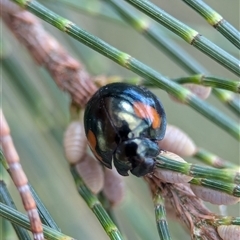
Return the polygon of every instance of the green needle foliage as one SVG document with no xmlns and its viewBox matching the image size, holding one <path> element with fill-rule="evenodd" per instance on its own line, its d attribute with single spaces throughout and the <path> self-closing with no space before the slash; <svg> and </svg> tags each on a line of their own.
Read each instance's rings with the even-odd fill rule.
<svg viewBox="0 0 240 240">
<path fill-rule="evenodd" d="M 221 180 L 225 182 L 240 184 L 240 180 L 239 171 L 236 171 L 232 169 L 218 169 L 204 166 L 196 165 L 197 164 L 184 163 L 172 160 L 160 154 L 156 159 L 157 159 L 156 166 L 160 168 L 166 169 L 178 172 L 185 174 L 189 176 L 200 178 L 205 178 Z"/>
<path fill-rule="evenodd" d="M 20 1 L 22 2 L 15 1 L 30 11 L 56 27 L 60 30 L 65 32 L 83 43 L 121 65 L 122 66 L 131 70 L 141 76 L 153 82 L 157 86 L 163 89 L 181 101 L 189 104 L 193 108 L 205 116 L 219 125 L 233 136 L 239 140 L 240 140 L 240 130 L 239 125 L 233 122 L 226 116 L 225 116 L 212 107 L 206 104 L 199 99 L 189 91 L 175 83 L 170 81 L 162 75 L 141 62 L 127 54 L 122 52 L 98 38 L 95 37 L 69 21 L 50 11 L 46 8 L 35 1 L 27 2 L 29 1 Z"/>
<path fill-rule="evenodd" d="M 198 159 L 202 162 L 213 167 L 218 168 L 236 168 L 236 170 L 238 166 L 230 162 L 224 160 L 220 158 L 214 154 L 204 149 L 199 148 L 201 149 L 196 150 L 198 151 L 194 154 L 194 157 Z"/>
<path fill-rule="evenodd" d="M 31 192 L 36 203 L 37 207 L 42 223 L 46 225 L 47 226 L 51 227 L 51 228 L 60 232 L 61 232 L 60 228 L 57 225 L 57 224 L 52 217 L 49 212 L 44 205 L 39 197 L 36 192 L 31 185 L 29 185 Z"/>
<path fill-rule="evenodd" d="M 164 205 L 164 199 L 161 197 L 160 192 L 157 192 L 153 200 L 155 208 L 155 214 L 157 226 L 159 234 L 161 240 L 171 240 L 170 234 L 169 232 L 168 225 L 166 217 L 166 211 Z"/>
<path fill-rule="evenodd" d="M 201 186 L 215 190 L 217 190 L 221 192 L 224 192 L 228 194 L 239 198 L 240 196 L 240 186 L 235 184 L 228 183 L 220 181 L 215 181 L 207 179 L 195 178 L 191 180 L 190 183 L 196 185 Z"/>
<path fill-rule="evenodd" d="M 196 0 L 184 0 L 184 1 L 201 15 L 215 28 L 237 47 L 239 50 L 240 48 L 240 40 L 239 35 L 240 37 L 240 32 L 238 31 L 220 15 L 206 4 L 202 1 Z"/>
<path fill-rule="evenodd" d="M 236 39 L 236 31 L 229 22 L 234 20 L 232 12 L 238 8 L 234 5 L 234 9 L 221 7 L 223 0 L 219 0 L 219 8 L 222 8 L 222 19 L 216 28 L 223 36 L 217 34 L 213 28 L 198 21 L 197 14 L 180 1 L 176 1 L 173 9 L 169 1 L 164 2 L 154 1 L 161 9 L 147 1 L 127 1 L 119 0 L 101 1 L 97 0 L 69 1 L 61 0 L 58 5 L 55 1 L 40 1 L 44 6 L 36 1 L 18 0 L 10 0 L 17 3 L 43 20 L 44 26 L 71 55 L 81 60 L 90 74 L 119 76 L 123 81 L 144 85 L 153 89 L 164 105 L 169 123 L 177 126 L 189 134 L 196 144 L 210 151 L 199 149 L 192 157 L 184 158 L 188 163 L 172 162 L 168 159 L 159 157 L 157 167 L 193 176 L 191 184 L 217 191 L 234 197 L 239 197 L 238 154 L 240 130 L 237 116 L 240 116 L 239 91 L 239 81 L 234 81 L 239 74 L 239 61 L 235 46 L 239 48 L 239 39 Z M 2 90 L 2 108 L 11 129 L 11 133 L 25 171 L 31 183 L 40 195 L 34 197 L 45 204 L 47 210 L 44 214 L 45 206 L 38 208 L 43 210 L 42 222 L 49 227 L 44 227 L 47 239 L 72 239 L 59 232 L 59 228 L 65 233 L 77 239 L 94 239 L 105 240 L 106 236 L 112 239 L 139 239 L 143 240 L 170 239 L 190 239 L 189 233 L 182 230 L 181 224 L 166 218 L 165 203 L 160 191 L 152 200 L 145 181 L 132 176 L 125 178 L 127 192 L 122 204 L 113 208 L 107 204 L 107 212 L 95 195 L 91 193 L 79 176 L 71 168 L 77 187 L 77 191 L 64 158 L 62 142 L 64 132 L 69 120 L 69 98 L 58 88 L 44 68 L 36 66 L 28 52 L 14 38 L 3 23 L 3 28 L 1 60 L 3 85 Z M 203 222 L 215 227 L 221 225 L 240 225 L 238 204 L 228 207 L 229 216 L 219 216 Z M 28 217 L 4 205 L 0 204 L 1 216 L 19 226 L 29 229 Z M 211 97 L 206 100 L 201 100 L 184 88 L 183 83 L 191 83 L 213 87 L 212 92 L 218 99 Z M 219 19 L 219 14 L 201 1 L 184 1 L 196 3 L 201 9 L 200 14 L 208 15 L 208 20 L 214 21 Z M 21 212 L 22 204 L 12 183 L 2 175 L 7 188 L 17 207 Z M 173 102 L 166 93 L 168 93 L 196 110 L 200 115 L 183 105 Z M 155 19 L 157 23 L 136 11 L 127 2 L 144 11 L 149 10 L 146 14 Z M 194 156 L 203 162 L 212 168 L 189 163 L 194 161 Z M 216 163 L 216 157 L 212 152 L 226 160 Z M 128 25 L 136 29 L 139 33 L 132 32 Z M 220 105 L 218 100 L 224 102 L 227 107 Z M 216 212 L 216 208 L 210 207 L 211 211 Z M 192 48 L 190 44 L 204 53 Z M 208 38 L 199 35 L 199 31 Z M 185 11 L 193 12 L 186 15 Z M 162 28 L 159 22 L 167 28 Z M 224 42 L 224 36 L 229 40 Z M 44 45 L 48 46 L 47 40 Z M 58 29 L 53 28 L 49 23 Z"/>
<path fill-rule="evenodd" d="M 4 203 L 5 204 L 12 208 L 16 209 L 16 207 L 12 198 L 8 190 L 7 189 L 6 184 L 2 181 L 0 181 L 0 202 Z M 13 224 L 13 227 L 16 233 L 16 234 L 20 240 L 31 240 L 31 238 L 27 231 L 23 228 L 22 228 L 18 225 Z"/>
<path fill-rule="evenodd" d="M 29 222 L 28 217 L 12 208 L 2 203 L 0 203 L 0 207 L 1 211 L 0 210 L 0 215 L 15 224 L 21 226 L 26 229 L 29 230 L 30 230 L 30 226 Z M 46 239 L 53 240 L 74 240 L 74 239 L 59 232 L 49 227 L 45 226 L 43 226 L 44 230 L 44 235 Z"/>
<path fill-rule="evenodd" d="M 200 85 L 213 87 L 216 88 L 220 88 L 228 90 L 233 92 L 240 93 L 240 81 L 237 81 L 220 78 L 212 76 L 206 76 L 199 74 L 200 75 L 195 75 L 187 77 L 183 77 L 175 79 L 173 80 L 181 84 L 188 83 L 200 84 Z"/>
<path fill-rule="evenodd" d="M 195 84 L 217 88 L 228 90 L 233 92 L 240 93 L 240 81 L 230 80 L 231 79 L 226 79 L 219 77 L 212 76 L 208 76 L 201 74 L 197 74 L 199 75 L 194 75 L 186 77 L 182 77 L 173 79 L 172 80 L 180 84 L 192 83 Z M 145 80 L 140 78 L 128 78 L 122 79 L 119 77 L 111 77 L 113 78 L 109 80 L 116 81 L 127 82 L 131 84 L 135 84 L 142 85 L 150 87 L 156 87 L 148 81 Z"/>
<path fill-rule="evenodd" d="M 150 2 L 141 0 L 125 0 L 161 24 L 166 27 L 179 36 L 187 42 L 209 56 L 214 59 L 225 67 L 234 72 L 238 76 L 240 76 L 239 61 L 232 56 L 227 53 L 196 31 L 174 18 L 158 7 Z"/>
<path fill-rule="evenodd" d="M 229 92 L 221 90 L 222 89 L 213 89 L 213 93 L 222 101 L 226 103 L 234 113 L 238 116 L 240 116 L 240 109 L 239 98 L 237 98 Z"/>
<path fill-rule="evenodd" d="M 119 240 L 124 239 L 116 226 L 108 215 L 106 211 L 101 204 L 95 195 L 91 193 L 91 192 L 86 186 L 83 181 L 78 174 L 75 168 L 76 167 L 71 167 L 71 172 L 75 181 L 76 186 L 79 193 L 83 198 L 85 200 L 89 207 L 93 212 L 99 220 L 107 234 L 111 240 Z"/>
<path fill-rule="evenodd" d="M 220 226 L 221 224 L 228 225 L 232 225 L 230 224 L 236 225 L 240 225 L 240 217 L 232 217 L 226 216 L 228 217 L 221 217 L 218 219 L 216 219 L 216 224 L 217 222 Z"/>
<path fill-rule="evenodd" d="M 179 45 L 174 42 L 170 39 L 166 39 L 163 32 L 154 24 L 150 22 L 146 19 L 136 12 L 127 7 L 123 2 L 115 0 L 111 0 L 110 2 L 113 7 L 124 20 L 136 30 L 150 41 L 170 58 L 190 74 L 194 74 L 205 73 L 205 74 L 209 71 L 206 69 L 198 62 L 192 57 Z M 238 115 L 240 114 L 240 105 L 238 99 L 230 92 L 223 91 L 219 89 L 213 89 L 213 92 L 220 101 L 227 104 L 230 108 L 232 110 Z"/>
<path fill-rule="evenodd" d="M 52 217 L 44 205 L 39 197 L 36 192 L 30 184 L 28 184 L 32 195 L 36 203 L 42 223 L 58 231 L 61 231 Z M 1 201 L 2 202 L 16 209 L 16 208 L 12 200 L 11 199 L 11 195 L 9 194 L 5 185 L 3 181 L 1 184 L 1 191 L 3 191 L 3 195 L 0 196 L 3 197 L 3 200 L 0 199 Z M 4 167 L 6 171 L 10 174 L 9 167 L 7 162 L 5 158 L 1 149 L 0 150 L 0 164 Z M 12 202 L 13 204 L 11 205 L 10 203 Z"/>
</svg>

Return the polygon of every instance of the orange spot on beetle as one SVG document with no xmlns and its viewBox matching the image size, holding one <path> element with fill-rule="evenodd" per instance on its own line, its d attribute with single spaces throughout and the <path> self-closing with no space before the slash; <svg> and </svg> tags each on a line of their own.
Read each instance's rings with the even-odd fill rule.
<svg viewBox="0 0 240 240">
<path fill-rule="evenodd" d="M 89 145 L 92 151 L 98 160 L 102 162 L 104 164 L 103 160 L 102 159 L 98 154 L 96 151 L 96 148 L 97 142 L 96 138 L 94 134 L 90 129 L 87 134 L 87 138 L 89 143 Z"/>
<path fill-rule="evenodd" d="M 155 129 L 159 127 L 160 127 L 161 122 L 161 118 L 156 110 L 152 107 L 143 103 L 139 102 L 135 102 L 133 106 L 134 108 L 134 110 L 137 116 L 143 119 L 143 118 L 150 119 L 152 122 L 152 127 Z"/>
</svg>

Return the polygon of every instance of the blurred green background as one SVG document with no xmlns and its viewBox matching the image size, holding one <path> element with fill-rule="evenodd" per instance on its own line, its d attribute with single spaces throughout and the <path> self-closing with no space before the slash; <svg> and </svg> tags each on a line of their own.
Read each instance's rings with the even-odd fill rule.
<svg viewBox="0 0 240 240">
<path fill-rule="evenodd" d="M 108 239 L 101 226 L 77 192 L 63 152 L 62 141 L 63 134 L 69 120 L 69 96 L 58 89 L 47 72 L 42 68 L 36 65 L 27 51 L 13 36 L 1 22 L 2 30 L 1 38 L 2 44 L 1 74 L 2 88 L 1 104 L 5 115 L 10 126 L 12 135 L 24 169 L 31 183 L 58 224 L 62 232 L 75 238 L 89 240 L 94 239 L 103 240 Z M 168 77 L 178 77 L 188 75 L 184 71 L 143 37 L 125 23 L 118 20 L 114 21 L 96 14 L 90 14 L 85 11 L 66 4 L 54 1 L 40 1 L 47 7 L 74 22 L 82 28 L 104 40 L 119 49 L 135 57 Z M 197 145 L 207 149 L 232 162 L 239 163 L 239 143 L 229 135 L 189 107 L 178 104 L 172 101 L 164 91 L 154 90 L 164 104 L 168 122 L 179 127 L 191 136 Z M 127 239 L 136 240 L 152 240 L 159 239 L 156 227 L 153 206 L 148 188 L 143 180 L 132 176 L 125 178 L 127 188 L 126 197 L 123 203 L 114 210 L 121 229 Z M 111 75 L 117 75 L 129 77 L 135 74 L 121 67 L 49 25 L 43 22 L 46 28 L 74 57 L 82 62 L 90 73 L 94 75 L 102 74 Z M 196 13 L 181 1 L 158 1 L 153 1 L 167 12 L 195 29 L 239 59 L 239 52 L 219 33 L 210 26 Z M 172 38 L 191 55 L 203 65 L 213 75 L 236 79 L 233 74 L 159 25 L 159 29 L 163 31 L 167 38 Z M 211 6 L 235 27 L 239 30 L 239 10 L 240 0 L 204 1 Z M 171 234 L 173 239 L 190 239 L 189 235 L 175 222 L 169 220 Z M 1 171 L 8 184 L 11 193 L 19 209 L 23 211 L 20 198 L 15 188 L 4 172 Z M 235 116 L 212 96 L 207 101 L 218 108 L 236 121 L 240 121 Z M 94 9 L 100 5 L 101 1 L 88 1 L 75 1 L 86 9 Z M 239 205 L 228 207 L 228 215 L 239 216 Z M 5 235 L 3 240 L 17 239 L 13 234 Z M 3 223 L 0 231 L 12 228 L 8 224 Z M 214 212 L 218 212 L 218 207 L 207 204 Z M 193 159 L 186 159 L 190 162 L 197 162 Z M 135 219 L 134 224 L 130 222 L 131 218 Z"/>
</svg>

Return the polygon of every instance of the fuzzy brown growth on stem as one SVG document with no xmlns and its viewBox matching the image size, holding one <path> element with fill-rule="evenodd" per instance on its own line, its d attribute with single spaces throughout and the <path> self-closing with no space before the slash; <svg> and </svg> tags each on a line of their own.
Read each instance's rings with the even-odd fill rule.
<svg viewBox="0 0 240 240">
<path fill-rule="evenodd" d="M 9 166 L 9 171 L 12 179 L 20 194 L 25 210 L 27 211 L 30 222 L 32 232 L 35 240 L 44 240 L 43 234 L 43 230 L 39 215 L 37 210 L 35 201 L 33 198 L 28 185 L 28 181 L 27 177 L 22 168 L 18 154 L 14 146 L 12 138 L 10 134 L 10 129 L 5 118 L 1 109 L 0 110 L 0 145 L 4 153 L 7 162 Z"/>
<path fill-rule="evenodd" d="M 146 176 L 145 179 L 149 186 L 153 196 L 155 196 L 156 192 L 160 189 L 161 190 L 161 194 L 164 198 L 166 203 L 165 206 L 167 212 L 167 216 L 171 215 L 170 216 L 177 219 L 187 228 L 191 235 L 191 239 L 214 240 L 220 240 L 221 238 L 218 233 L 217 227 L 214 223 L 214 221 L 218 216 L 208 210 L 201 199 L 195 196 L 190 187 L 189 184 L 184 184 L 178 183 L 174 184 L 166 183 L 162 183 L 156 182 L 153 176 Z"/>
<path fill-rule="evenodd" d="M 45 31 L 40 21 L 33 15 L 16 7 L 14 11 L 9 6 L 10 1 L 4 0 L 6 1 L 1 1 L 0 6 L 2 7 L 1 16 L 5 23 L 12 31 L 17 38 L 29 51 L 31 55 L 38 64 L 46 68 L 60 89 L 67 92 L 71 95 L 72 101 L 82 108 L 97 89 L 90 76 L 79 62 L 69 55 L 69 54 L 58 42 L 55 38 Z"/>
</svg>

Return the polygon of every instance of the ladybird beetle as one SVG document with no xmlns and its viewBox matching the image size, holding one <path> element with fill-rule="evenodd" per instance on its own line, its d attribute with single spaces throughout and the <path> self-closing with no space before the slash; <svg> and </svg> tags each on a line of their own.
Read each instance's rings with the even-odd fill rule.
<svg viewBox="0 0 240 240">
<path fill-rule="evenodd" d="M 135 176 L 140 177 L 152 172 L 155 162 L 154 158 L 158 155 L 160 150 L 157 141 L 162 140 L 165 134 L 166 128 L 166 116 L 162 105 L 158 98 L 146 88 L 124 83 L 113 83 L 102 87 L 98 90 L 88 102 L 85 110 L 84 121 L 85 132 L 91 149 L 96 158 L 104 164 L 108 168 L 112 168 L 112 159 L 119 174 L 127 177 L 129 169 Z"/>
</svg>

